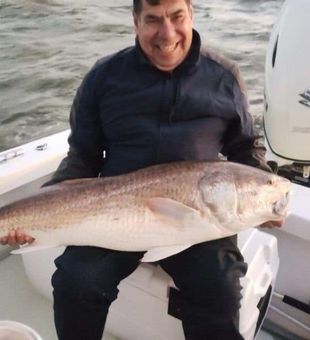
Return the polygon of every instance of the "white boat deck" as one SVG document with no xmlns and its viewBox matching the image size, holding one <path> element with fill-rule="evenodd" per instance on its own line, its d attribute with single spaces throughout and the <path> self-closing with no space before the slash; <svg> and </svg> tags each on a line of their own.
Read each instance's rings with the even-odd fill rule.
<svg viewBox="0 0 310 340">
<path fill-rule="evenodd" d="M 1 261 L 0 262 L 0 274 L 1 278 L 0 285 L 0 320 L 14 320 L 25 324 L 36 330 L 44 340 L 56 340 L 57 338 L 53 322 L 53 316 L 52 303 L 45 298 L 39 295 L 35 292 L 25 275 L 21 257 L 17 255 L 11 255 Z M 270 334 L 263 330 L 256 336 L 256 340 L 275 340 L 284 339 Z M 102 340 L 118 340 L 113 336 L 105 333 Z"/>
<path fill-rule="evenodd" d="M 53 311 L 51 302 L 44 297 L 35 292 L 28 280 L 26 276 L 22 262 L 22 258 L 18 255 L 11 255 L 0 262 L 0 320 L 14 320 L 25 324 L 36 330 L 39 333 L 43 340 L 56 340 L 57 338 L 53 320 Z M 118 340 L 115 337 L 105 334 L 102 340 Z"/>
</svg>

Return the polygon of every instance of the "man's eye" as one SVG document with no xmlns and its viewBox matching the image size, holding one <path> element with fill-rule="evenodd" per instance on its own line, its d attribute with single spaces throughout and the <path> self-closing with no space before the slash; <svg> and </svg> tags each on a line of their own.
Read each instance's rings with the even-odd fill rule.
<svg viewBox="0 0 310 340">
<path fill-rule="evenodd" d="M 174 17 L 175 22 L 176 21 L 180 21 L 183 20 L 184 16 L 183 14 L 180 14 Z"/>
<path fill-rule="evenodd" d="M 146 21 L 146 23 L 151 24 L 153 24 L 158 22 L 158 19 L 154 18 L 147 18 Z"/>
</svg>

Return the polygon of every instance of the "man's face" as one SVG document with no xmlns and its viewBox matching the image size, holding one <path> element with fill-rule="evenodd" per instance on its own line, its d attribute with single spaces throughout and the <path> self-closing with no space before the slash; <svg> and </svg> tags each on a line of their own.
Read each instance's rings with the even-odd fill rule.
<svg viewBox="0 0 310 340">
<path fill-rule="evenodd" d="M 141 47 L 144 52 L 152 64 L 159 69 L 165 71 L 171 71 L 177 67 L 185 58 L 190 48 L 192 40 L 192 30 L 193 26 L 192 13 L 192 8 L 188 6 L 185 0 L 161 0 L 159 5 L 153 6 L 148 4 L 146 0 L 142 0 L 142 9 L 140 14 L 134 14 L 134 18 L 135 30 Z"/>
</svg>

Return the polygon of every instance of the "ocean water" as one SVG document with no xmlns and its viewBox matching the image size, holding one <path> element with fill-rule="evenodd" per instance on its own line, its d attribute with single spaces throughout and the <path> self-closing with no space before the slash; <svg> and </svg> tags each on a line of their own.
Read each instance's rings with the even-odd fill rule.
<svg viewBox="0 0 310 340">
<path fill-rule="evenodd" d="M 0 151 L 68 128 L 68 116 L 74 94 L 84 75 L 98 58 L 133 44 L 134 35 L 131 12 L 131 0 L 0 0 Z M 267 44 L 270 32 L 280 8 L 284 0 L 194 0 L 195 20 L 195 28 L 201 33 L 203 44 L 219 51 L 239 64 L 247 85 L 250 105 L 250 111 L 258 123 L 263 110 L 264 65 Z"/>
</svg>

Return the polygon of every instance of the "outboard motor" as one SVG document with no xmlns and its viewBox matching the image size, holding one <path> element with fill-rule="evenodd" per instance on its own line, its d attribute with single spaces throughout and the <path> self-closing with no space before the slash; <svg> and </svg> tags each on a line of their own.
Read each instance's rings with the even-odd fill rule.
<svg viewBox="0 0 310 340">
<path fill-rule="evenodd" d="M 310 187 L 310 21 L 309 17 L 310 9 L 310 0 L 287 0 L 282 7 L 281 12 L 272 30 L 266 55 L 265 74 L 265 97 L 264 126 L 269 164 L 281 175 L 288 178 L 296 183 Z"/>
</svg>

